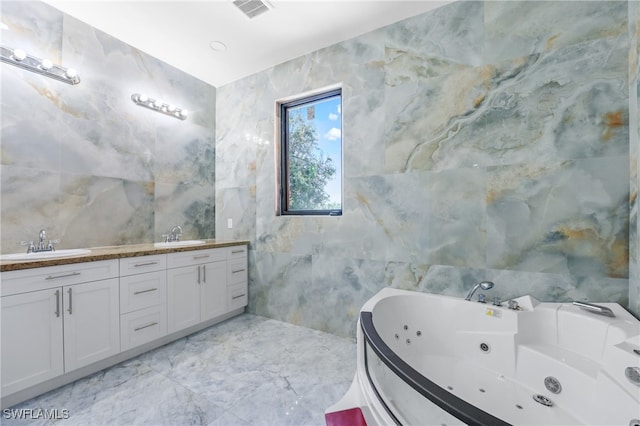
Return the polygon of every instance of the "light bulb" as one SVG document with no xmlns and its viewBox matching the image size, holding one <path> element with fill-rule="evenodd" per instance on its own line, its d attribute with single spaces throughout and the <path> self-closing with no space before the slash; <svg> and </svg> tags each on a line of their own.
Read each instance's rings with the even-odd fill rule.
<svg viewBox="0 0 640 426">
<path fill-rule="evenodd" d="M 143 103 L 148 101 L 148 97 L 147 96 L 143 94 L 139 94 L 137 97 L 137 98 L 140 102 L 144 102 Z"/>
<path fill-rule="evenodd" d="M 20 49 L 15 49 L 12 54 L 13 58 L 17 61 L 21 61 L 25 59 L 27 55 L 26 56 L 26 52 Z"/>
<path fill-rule="evenodd" d="M 183 109 L 179 111 L 179 115 L 184 118 L 186 118 L 188 114 L 188 111 L 184 109 Z"/>
<path fill-rule="evenodd" d="M 43 59 L 40 64 L 40 68 L 44 70 L 48 70 L 52 68 L 53 64 L 51 60 L 47 59 Z"/>
<path fill-rule="evenodd" d="M 160 109 L 162 106 L 163 105 L 161 101 L 157 100 L 155 100 L 153 104 L 154 107 L 158 109 Z"/>
<path fill-rule="evenodd" d="M 167 109 L 168 112 L 173 112 L 177 109 L 172 105 L 167 105 L 166 109 Z"/>
<path fill-rule="evenodd" d="M 76 70 L 72 68 L 68 68 L 65 73 L 65 76 L 70 80 L 72 84 L 77 84 L 81 81 Z"/>
</svg>

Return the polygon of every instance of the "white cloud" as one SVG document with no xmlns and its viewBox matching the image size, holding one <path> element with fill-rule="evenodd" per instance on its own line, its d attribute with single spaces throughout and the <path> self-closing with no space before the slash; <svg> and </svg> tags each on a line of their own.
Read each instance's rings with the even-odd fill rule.
<svg viewBox="0 0 640 426">
<path fill-rule="evenodd" d="M 334 121 L 338 119 L 338 114 L 330 113 L 329 116 L 329 120 L 330 120 Z"/>
<path fill-rule="evenodd" d="M 341 130 L 337 128 L 332 128 L 325 134 L 325 138 L 326 138 L 329 140 L 336 140 L 340 138 L 341 138 Z"/>
</svg>

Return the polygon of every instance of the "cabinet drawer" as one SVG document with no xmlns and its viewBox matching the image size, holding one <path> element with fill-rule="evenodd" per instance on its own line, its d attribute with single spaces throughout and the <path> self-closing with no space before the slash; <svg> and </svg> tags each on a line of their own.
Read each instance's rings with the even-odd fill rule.
<svg viewBox="0 0 640 426">
<path fill-rule="evenodd" d="M 195 265 L 206 263 L 226 260 L 226 251 L 223 247 L 218 249 L 212 249 L 196 250 L 184 252 L 171 253 L 167 254 L 167 267 L 172 268 Z"/>
<path fill-rule="evenodd" d="M 232 260 L 230 259 L 245 258 L 247 257 L 247 245 L 237 245 L 239 246 L 235 246 L 229 247 L 227 249 L 227 259 Z"/>
<path fill-rule="evenodd" d="M 119 269 L 117 259 L 100 261 L 38 268 L 5 272 L 1 273 L 0 295 L 3 296 L 40 290 L 57 287 L 118 277 Z"/>
<path fill-rule="evenodd" d="M 233 260 L 228 261 L 227 266 L 227 284 L 232 285 L 242 283 L 247 283 L 247 259 L 246 258 Z"/>
<path fill-rule="evenodd" d="M 157 305 L 166 303 L 166 271 L 162 271 L 152 272 L 143 274 L 120 277 L 120 313 L 127 313 Z"/>
<path fill-rule="evenodd" d="M 248 292 L 247 283 L 238 284 L 228 287 L 228 301 L 227 305 L 229 311 L 242 307 L 247 305 L 248 301 Z"/>
<path fill-rule="evenodd" d="M 120 259 L 120 276 L 124 276 L 149 272 L 159 271 L 166 269 L 166 254 L 162 254 L 160 255 L 153 255 Z"/>
<path fill-rule="evenodd" d="M 120 320 L 121 349 L 124 351 L 167 335 L 167 318 L 166 305 L 156 306 L 141 310 L 121 315 Z"/>
</svg>

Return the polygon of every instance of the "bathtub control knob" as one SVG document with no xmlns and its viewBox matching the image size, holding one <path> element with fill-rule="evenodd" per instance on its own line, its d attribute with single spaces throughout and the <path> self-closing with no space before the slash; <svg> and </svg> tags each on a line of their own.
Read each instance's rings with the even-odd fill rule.
<svg viewBox="0 0 640 426">
<path fill-rule="evenodd" d="M 482 294 L 478 294 L 478 302 L 481 303 L 486 303 L 486 295 L 481 293 Z"/>
<path fill-rule="evenodd" d="M 555 394 L 559 394 L 562 390 L 562 387 L 559 381 L 559 380 L 554 377 L 550 376 L 549 376 L 544 379 L 544 384 L 546 388 L 546 389 Z"/>
<path fill-rule="evenodd" d="M 514 310 L 518 310 L 519 308 L 518 302 L 514 300 L 509 300 L 508 303 L 508 308 Z"/>
<path fill-rule="evenodd" d="M 497 296 L 493 298 L 493 305 L 496 306 L 501 306 L 501 302 L 500 297 L 497 297 Z"/>
<path fill-rule="evenodd" d="M 640 386 L 640 367 L 627 367 L 625 370 L 625 375 L 628 380 L 633 384 L 637 386 Z"/>
</svg>

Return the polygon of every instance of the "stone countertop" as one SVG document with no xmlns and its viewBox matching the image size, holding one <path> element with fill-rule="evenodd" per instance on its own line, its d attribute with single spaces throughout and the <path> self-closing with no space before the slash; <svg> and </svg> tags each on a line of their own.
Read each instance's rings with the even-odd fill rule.
<svg viewBox="0 0 640 426">
<path fill-rule="evenodd" d="M 0 260 L 0 272 L 11 271 L 43 267 L 62 265 L 132 257 L 198 250 L 226 247 L 240 245 L 248 245 L 249 241 L 240 240 L 234 241 L 217 241 L 212 239 L 208 239 L 202 244 L 186 246 L 156 248 L 153 243 L 138 244 L 134 245 L 112 246 L 91 248 L 89 253 L 73 256 L 53 258 L 45 258 L 34 260 Z"/>
</svg>

